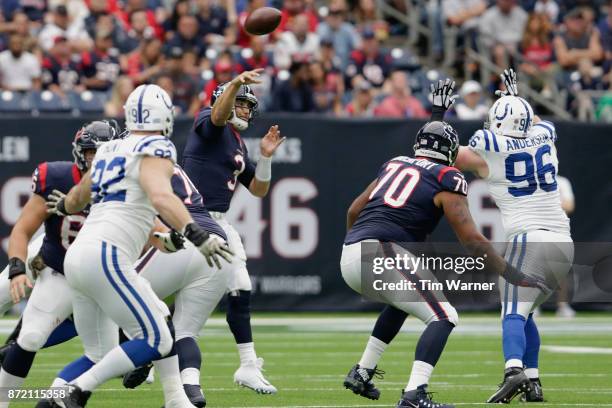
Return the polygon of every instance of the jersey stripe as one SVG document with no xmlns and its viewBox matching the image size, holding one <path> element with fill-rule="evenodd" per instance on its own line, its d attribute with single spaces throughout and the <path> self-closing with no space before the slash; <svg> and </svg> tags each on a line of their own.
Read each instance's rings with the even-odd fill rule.
<svg viewBox="0 0 612 408">
<path fill-rule="evenodd" d="M 38 169 L 39 171 L 39 175 L 38 173 L 39 179 L 40 190 L 42 194 L 45 191 L 47 178 L 48 164 L 47 162 L 40 164 Z"/>
<path fill-rule="evenodd" d="M 553 141 L 556 141 L 555 133 L 550 125 L 548 125 L 542 122 L 539 122 L 533 126 L 538 126 L 543 128 L 549 132 L 550 136 Z"/>
<path fill-rule="evenodd" d="M 494 148 L 496 152 L 499 152 L 499 148 L 496 136 L 494 132 L 485 130 L 485 132 L 489 132 L 491 133 L 491 137 L 493 141 Z"/>
<path fill-rule="evenodd" d="M 133 150 L 133 151 L 137 152 L 141 152 L 142 150 L 153 142 L 166 140 L 168 139 L 164 136 L 158 135 L 151 135 L 153 136 L 148 136 L 144 138 L 136 144 Z"/>
<path fill-rule="evenodd" d="M 148 85 L 145 85 L 140 95 L 139 96 L 138 102 L 137 117 L 137 123 L 142 123 L 142 104 L 144 95 Z"/>
<path fill-rule="evenodd" d="M 521 271 L 522 266 L 526 250 L 526 244 L 527 238 L 525 232 L 522 236 L 522 240 L 520 252 L 516 268 Z M 518 292 L 518 286 L 513 285 L 513 291 L 512 314 L 517 314 Z"/>
<path fill-rule="evenodd" d="M 72 168 L 72 175 L 74 183 L 75 184 L 79 184 L 79 183 L 81 179 L 81 174 L 79 169 L 75 163 Z"/>
<path fill-rule="evenodd" d="M 442 180 L 442 179 L 446 173 L 452 170 L 459 172 L 460 171 L 456 168 L 451 166 L 446 166 L 448 167 L 443 168 L 438 175 L 438 182 L 441 182 Z"/>
<path fill-rule="evenodd" d="M 509 284 L 506 280 L 504 291 L 503 311 L 503 315 L 504 317 L 507 313 L 508 295 L 509 288 Z M 516 236 L 515 236 L 513 241 L 510 254 L 507 260 L 507 262 L 511 265 L 513 265 L 513 262 L 515 254 L 518 235 Z"/>
<path fill-rule="evenodd" d="M 484 133 L 485 145 L 485 150 L 488 151 L 490 150 L 490 143 L 488 133 L 486 130 L 482 133 Z"/>
</svg>

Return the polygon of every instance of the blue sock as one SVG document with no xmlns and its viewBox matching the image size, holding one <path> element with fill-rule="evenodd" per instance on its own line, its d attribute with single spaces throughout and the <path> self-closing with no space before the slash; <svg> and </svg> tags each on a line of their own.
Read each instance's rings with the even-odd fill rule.
<svg viewBox="0 0 612 408">
<path fill-rule="evenodd" d="M 251 292 L 240 290 L 237 294 L 229 293 L 228 300 L 226 319 L 237 344 L 249 343 L 253 342 L 250 320 L 250 296 Z"/>
<path fill-rule="evenodd" d="M 95 363 L 85 356 L 83 356 L 78 359 L 65 366 L 62 370 L 57 376 L 67 382 L 70 382 L 77 378 L 82 374 L 91 368 Z"/>
<path fill-rule="evenodd" d="M 523 362 L 526 368 L 538 368 L 538 361 L 540 345 L 540 337 L 538 329 L 536 324 L 533 318 L 533 314 L 530 314 L 525 326 L 526 347 L 525 352 L 523 358 Z"/>
<path fill-rule="evenodd" d="M 502 324 L 503 332 L 503 349 L 505 361 L 513 360 L 517 360 L 521 361 L 525 353 L 526 346 L 525 329 L 525 318 L 518 314 L 509 314 L 504 317 Z"/>
<path fill-rule="evenodd" d="M 50 347 L 59 344 L 63 343 L 77 336 L 78 335 L 73 321 L 70 319 L 66 319 L 52 332 L 47 341 L 43 347 L 44 348 Z"/>
<path fill-rule="evenodd" d="M 447 320 L 443 320 L 439 321 L 433 321 L 427 325 L 426 329 L 422 333 L 415 350 L 415 360 L 424 362 L 434 366 L 436 365 L 443 351 L 449 336 L 455 326 Z"/>
<path fill-rule="evenodd" d="M 26 378 L 33 363 L 36 353 L 25 350 L 17 343 L 15 343 L 9 349 L 2 363 L 2 369 L 12 375 L 17 377 Z"/>
<path fill-rule="evenodd" d="M 380 314 L 372 331 L 372 336 L 382 341 L 387 344 L 390 344 L 401 328 L 405 321 L 408 315 L 407 313 L 393 307 L 394 306 L 387 305 Z"/>
<path fill-rule="evenodd" d="M 175 343 L 178 356 L 179 360 L 179 370 L 182 371 L 187 368 L 195 368 L 200 370 L 202 362 L 201 357 L 201 353 L 199 348 L 195 339 L 190 337 L 186 337 L 177 341 Z"/>
</svg>

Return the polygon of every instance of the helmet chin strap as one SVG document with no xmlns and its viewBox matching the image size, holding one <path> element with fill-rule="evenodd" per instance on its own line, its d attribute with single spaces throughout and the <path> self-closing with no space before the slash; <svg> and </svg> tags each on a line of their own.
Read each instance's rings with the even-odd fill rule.
<svg viewBox="0 0 612 408">
<path fill-rule="evenodd" d="M 243 131 L 247 129 L 249 125 L 248 121 L 241 118 L 236 115 L 235 109 L 234 109 L 230 118 L 228 121 L 228 123 L 232 124 L 237 131 Z"/>
</svg>

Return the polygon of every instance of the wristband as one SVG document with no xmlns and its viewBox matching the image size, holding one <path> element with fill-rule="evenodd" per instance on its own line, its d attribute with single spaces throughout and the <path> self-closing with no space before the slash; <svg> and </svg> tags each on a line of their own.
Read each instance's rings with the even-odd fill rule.
<svg viewBox="0 0 612 408">
<path fill-rule="evenodd" d="M 209 233 L 204 230 L 200 227 L 193 221 L 185 226 L 181 234 L 190 241 L 197 247 L 203 244 L 209 237 Z"/>
<path fill-rule="evenodd" d="M 259 160 L 256 167 L 255 172 L 255 176 L 259 181 L 268 182 L 271 180 L 271 169 L 272 157 L 266 157 L 262 155 Z"/>
<path fill-rule="evenodd" d="M 9 279 L 12 279 L 17 276 L 21 275 L 26 274 L 26 266 L 24 262 L 20 259 L 16 257 L 14 257 L 9 260 Z"/>
<path fill-rule="evenodd" d="M 435 106 L 435 104 L 432 108 L 431 119 L 429 120 L 434 121 L 443 121 L 446 110 L 444 107 L 440 106 Z"/>
</svg>

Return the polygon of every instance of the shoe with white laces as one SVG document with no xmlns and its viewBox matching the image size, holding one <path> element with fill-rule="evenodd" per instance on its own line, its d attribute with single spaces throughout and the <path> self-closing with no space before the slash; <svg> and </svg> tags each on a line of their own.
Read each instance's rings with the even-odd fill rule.
<svg viewBox="0 0 612 408">
<path fill-rule="evenodd" d="M 273 394 L 277 393 L 277 389 L 262 374 L 264 361 L 262 358 L 257 358 L 256 360 L 248 362 L 240 366 L 234 374 L 234 382 L 239 385 L 251 389 L 260 394 Z"/>
</svg>

